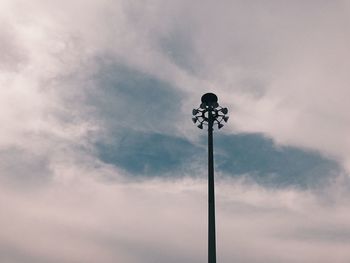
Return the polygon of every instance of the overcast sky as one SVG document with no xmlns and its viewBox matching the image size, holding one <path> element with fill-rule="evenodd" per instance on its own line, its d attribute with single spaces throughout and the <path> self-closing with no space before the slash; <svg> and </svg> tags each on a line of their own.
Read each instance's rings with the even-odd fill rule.
<svg viewBox="0 0 350 263">
<path fill-rule="evenodd" d="M 201 95 L 207 92 L 217 93 L 220 104 L 229 108 L 230 120 L 224 128 L 214 134 L 215 153 L 217 217 L 217 262 L 264 263 L 348 263 L 350 258 L 350 86 L 350 1 L 291 1 L 218 1 L 196 0 L 191 1 L 131 0 L 0 0 L 0 261 L 8 263 L 150 263 L 205 262 L 207 257 L 207 210 L 206 131 L 198 129 L 191 121 L 191 110 L 199 106 Z"/>
</svg>

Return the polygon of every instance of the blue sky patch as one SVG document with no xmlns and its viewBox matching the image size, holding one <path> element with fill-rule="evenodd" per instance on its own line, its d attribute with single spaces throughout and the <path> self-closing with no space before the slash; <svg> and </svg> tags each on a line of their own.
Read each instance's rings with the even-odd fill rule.
<svg viewBox="0 0 350 263">
<path fill-rule="evenodd" d="M 101 59 L 97 61 L 100 68 L 94 79 L 95 84 L 98 88 L 92 91 L 89 95 L 89 104 L 95 107 L 100 119 L 107 126 L 114 131 L 120 128 L 127 128 L 139 130 L 150 130 L 152 131 L 163 130 L 171 131 L 173 123 L 177 122 L 180 104 L 184 95 L 181 91 L 176 90 L 172 85 L 153 76 L 144 72 L 110 61 Z"/>
<path fill-rule="evenodd" d="M 305 188 L 318 186 L 328 182 L 331 177 L 339 173 L 341 169 L 337 162 L 323 157 L 316 152 L 306 151 L 292 147 L 276 147 L 271 139 L 266 138 L 260 134 L 216 135 L 215 142 L 215 166 L 217 171 L 230 176 L 245 176 L 265 186 L 282 187 L 293 186 Z M 168 135 L 152 133 L 145 133 L 125 130 L 124 135 L 119 137 L 110 144 L 99 143 L 97 147 L 100 160 L 120 167 L 128 171 L 131 175 L 146 176 L 164 176 L 177 174 L 182 177 L 185 171 L 198 175 L 198 171 L 189 171 L 194 161 L 206 168 L 207 163 L 206 150 L 206 139 L 203 135 L 203 144 L 198 146 L 185 139 Z"/>
<path fill-rule="evenodd" d="M 130 173 L 135 175 L 158 176 L 163 176 L 169 174 L 173 174 L 177 172 L 181 175 L 186 166 L 196 153 L 200 152 L 201 150 L 191 144 L 188 140 L 181 138 L 162 134 L 138 132 L 130 130 L 129 131 L 125 130 L 123 135 L 116 137 L 112 144 L 98 144 L 97 146 L 100 158 L 105 162 L 116 165 L 126 170 Z"/>
<path fill-rule="evenodd" d="M 205 168 L 207 164 L 206 149 L 206 135 L 202 135 L 201 144 L 196 145 L 184 138 L 173 136 L 174 123 L 178 123 L 183 116 L 178 109 L 185 95 L 178 91 L 171 85 L 153 76 L 108 60 L 99 60 L 100 70 L 94 79 L 98 88 L 89 95 L 90 104 L 95 107 L 101 121 L 106 125 L 107 139 L 102 139 L 96 143 L 98 157 L 103 161 L 115 165 L 128 171 L 130 175 L 147 176 L 160 176 L 192 174 L 197 175 L 199 171 L 191 171 L 192 167 L 202 166 Z M 246 176 L 261 184 L 282 187 L 288 186 L 309 187 L 317 186 L 328 182 L 327 180 L 342 170 L 338 163 L 326 158 L 315 152 L 292 147 L 276 146 L 271 139 L 265 137 L 261 134 L 247 134 L 225 135 L 216 131 L 215 136 L 215 160 L 216 170 L 229 176 Z M 189 112 L 188 119 L 183 121 L 190 121 L 191 116 Z"/>
<path fill-rule="evenodd" d="M 260 134 L 247 134 L 225 135 L 217 135 L 216 142 L 216 157 L 217 169 L 229 174 L 241 175 L 242 174 L 247 174 L 256 181 L 262 184 L 281 186 L 294 185 L 304 187 L 310 187 L 326 183 L 328 178 L 340 172 L 341 168 L 337 162 L 326 158 L 315 152 L 287 146 L 276 146 L 271 139 L 265 137 Z"/>
</svg>

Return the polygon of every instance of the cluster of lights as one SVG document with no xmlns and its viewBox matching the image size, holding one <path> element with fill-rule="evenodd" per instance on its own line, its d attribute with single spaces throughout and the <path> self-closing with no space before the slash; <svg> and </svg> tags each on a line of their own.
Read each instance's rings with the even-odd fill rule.
<svg viewBox="0 0 350 263">
<path fill-rule="evenodd" d="M 193 109 L 192 113 L 193 115 L 192 119 L 193 123 L 198 124 L 197 127 L 201 129 L 203 129 L 203 125 L 208 125 L 209 121 L 209 112 L 211 112 L 213 124 L 217 124 L 218 128 L 219 129 L 220 129 L 224 126 L 223 122 L 227 122 L 229 118 L 226 114 L 228 113 L 228 109 L 227 108 L 223 108 L 216 102 L 211 105 L 207 105 L 203 102 L 198 109 Z"/>
</svg>

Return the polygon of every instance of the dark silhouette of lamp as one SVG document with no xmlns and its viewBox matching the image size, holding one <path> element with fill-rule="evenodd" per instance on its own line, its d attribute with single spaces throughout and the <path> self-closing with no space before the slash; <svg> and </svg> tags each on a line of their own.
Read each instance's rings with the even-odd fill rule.
<svg viewBox="0 0 350 263">
<path fill-rule="evenodd" d="M 202 96 L 201 101 L 200 107 L 196 109 L 193 109 L 192 113 L 193 115 L 192 120 L 195 124 L 199 123 L 197 126 L 198 128 L 203 129 L 204 125 L 208 127 L 208 206 L 209 204 L 208 213 L 208 263 L 216 263 L 216 245 L 215 222 L 215 200 L 214 177 L 213 143 L 213 129 L 216 124 L 220 130 L 228 120 L 229 117 L 227 116 L 228 110 L 227 108 L 222 108 L 218 103 L 218 99 L 216 95 L 212 93 L 207 93 Z"/>
</svg>

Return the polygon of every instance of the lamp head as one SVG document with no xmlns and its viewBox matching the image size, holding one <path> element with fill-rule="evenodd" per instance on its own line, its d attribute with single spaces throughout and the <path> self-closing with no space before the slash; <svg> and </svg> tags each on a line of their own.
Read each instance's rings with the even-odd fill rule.
<svg viewBox="0 0 350 263">
<path fill-rule="evenodd" d="M 208 129 L 213 129 L 213 124 L 217 124 L 220 130 L 223 126 L 223 122 L 227 122 L 228 118 L 229 117 L 225 115 L 228 113 L 228 109 L 223 107 L 219 106 L 218 101 L 218 97 L 213 93 L 205 93 L 201 98 L 201 103 L 199 108 L 192 110 L 193 117 L 192 120 L 197 126 L 198 128 L 203 129 L 204 125 L 208 125 Z"/>
<path fill-rule="evenodd" d="M 222 108 L 221 111 L 223 114 L 227 114 L 228 113 L 228 109 L 226 108 Z"/>
<path fill-rule="evenodd" d="M 217 96 L 213 93 L 208 93 L 204 94 L 201 98 L 201 102 L 205 105 L 203 106 L 210 107 L 216 108 L 218 105 L 218 100 Z"/>
</svg>

